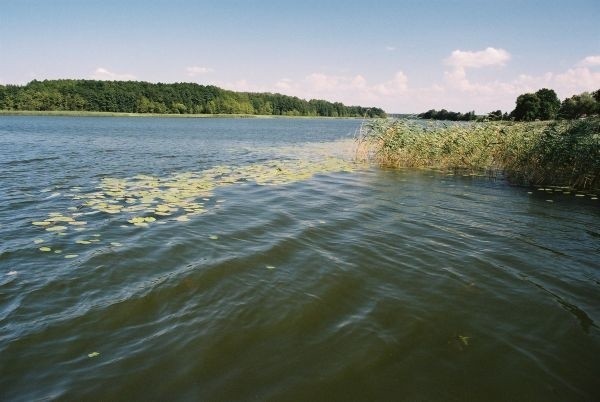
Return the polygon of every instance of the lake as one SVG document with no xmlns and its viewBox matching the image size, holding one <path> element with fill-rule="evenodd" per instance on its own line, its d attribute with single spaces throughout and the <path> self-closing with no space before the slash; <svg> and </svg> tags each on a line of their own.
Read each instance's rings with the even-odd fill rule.
<svg viewBox="0 0 600 402">
<path fill-rule="evenodd" d="M 313 119 L 209 119 L 1 116 L 0 127 L 0 400 L 17 401 L 46 400 L 258 400 L 296 401 L 300 400 L 591 401 L 600 398 L 600 203 L 593 195 L 511 186 L 502 179 L 424 170 L 389 170 L 354 162 L 353 140 L 361 120 Z"/>
</svg>

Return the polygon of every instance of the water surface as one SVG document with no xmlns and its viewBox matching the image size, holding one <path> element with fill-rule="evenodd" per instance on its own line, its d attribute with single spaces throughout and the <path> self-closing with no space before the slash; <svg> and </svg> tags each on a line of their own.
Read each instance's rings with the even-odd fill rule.
<svg viewBox="0 0 600 402">
<path fill-rule="evenodd" d="M 425 170 L 386 170 L 354 163 L 351 145 L 360 120 L 298 119 L 187 119 L 0 116 L 0 399 L 7 400 L 473 400 L 597 401 L 600 366 L 600 208 L 593 196 L 511 187 L 505 181 Z M 31 223 L 51 220 L 46 226 Z"/>
</svg>

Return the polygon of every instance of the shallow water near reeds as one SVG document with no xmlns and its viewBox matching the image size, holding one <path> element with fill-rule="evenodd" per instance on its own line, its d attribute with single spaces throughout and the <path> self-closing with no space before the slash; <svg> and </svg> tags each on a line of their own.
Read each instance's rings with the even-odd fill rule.
<svg viewBox="0 0 600 402">
<path fill-rule="evenodd" d="M 600 203 L 588 194 L 577 196 L 556 191 L 512 187 L 502 180 L 425 170 L 386 170 L 353 162 L 352 139 L 360 120 L 282 119 L 187 119 L 0 116 L 0 400 L 20 401 L 41 400 L 502 400 L 579 401 L 597 400 L 600 364 Z"/>
</svg>

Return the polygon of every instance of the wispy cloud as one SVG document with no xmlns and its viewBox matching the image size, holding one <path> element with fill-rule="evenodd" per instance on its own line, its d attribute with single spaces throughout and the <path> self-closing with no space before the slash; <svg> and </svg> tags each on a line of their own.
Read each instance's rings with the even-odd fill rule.
<svg viewBox="0 0 600 402">
<path fill-rule="evenodd" d="M 362 74 L 351 75 L 343 74 L 328 74 L 321 72 L 315 72 L 307 75 L 301 79 L 295 80 L 288 78 L 283 78 L 275 83 L 274 89 L 283 93 L 308 99 L 313 98 L 323 98 L 335 101 L 341 101 L 348 104 L 367 104 L 380 103 L 389 97 L 394 97 L 403 93 L 407 88 L 408 78 L 402 71 L 398 71 L 391 79 L 381 82 L 370 83 Z"/>
<path fill-rule="evenodd" d="M 214 69 L 208 67 L 198 66 L 189 66 L 185 69 L 188 76 L 193 77 L 210 73 L 214 72 Z"/>
<path fill-rule="evenodd" d="M 123 74 L 112 72 L 102 67 L 98 67 L 91 75 L 91 79 L 102 80 L 124 80 L 122 81 L 131 80 L 135 80 L 136 76 L 129 74 Z"/>
<path fill-rule="evenodd" d="M 591 55 L 593 56 L 588 56 L 581 60 L 578 64 L 579 67 L 587 67 L 600 66 L 600 55 Z"/>
<path fill-rule="evenodd" d="M 489 47 L 481 51 L 470 51 L 454 50 L 448 58 L 444 60 L 444 64 L 458 68 L 478 68 L 488 66 L 503 65 L 512 57 L 505 49 L 498 49 L 491 47 Z"/>
<path fill-rule="evenodd" d="M 390 51 L 395 51 L 396 49 L 396 47 L 388 45 L 388 46 L 385 47 L 385 50 Z"/>
</svg>

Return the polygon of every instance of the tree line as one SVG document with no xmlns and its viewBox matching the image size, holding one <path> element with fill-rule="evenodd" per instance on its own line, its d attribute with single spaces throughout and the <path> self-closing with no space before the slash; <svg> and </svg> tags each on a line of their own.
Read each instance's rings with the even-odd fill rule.
<svg viewBox="0 0 600 402">
<path fill-rule="evenodd" d="M 457 112 L 447 111 L 446 109 L 442 109 L 439 111 L 434 110 L 436 109 L 432 109 L 424 113 L 418 114 L 417 117 L 424 119 L 442 120 L 457 121 L 472 121 L 478 118 L 473 110 L 464 114 Z"/>
<path fill-rule="evenodd" d="M 525 93 L 517 97 L 515 109 L 509 113 L 499 110 L 493 111 L 484 116 L 476 116 L 474 110 L 465 114 L 448 111 L 444 109 L 437 111 L 433 109 L 417 115 L 419 118 L 439 120 L 462 121 L 481 121 L 485 120 L 490 121 L 505 120 L 526 121 L 543 120 L 566 119 L 574 119 L 587 116 L 591 116 L 600 114 L 600 89 L 592 93 L 585 92 L 560 101 L 555 91 L 551 89 L 543 88 L 533 93 Z"/>
<path fill-rule="evenodd" d="M 515 109 L 511 112 L 510 117 L 520 121 L 546 120 L 559 119 L 572 119 L 600 114 L 600 89 L 592 93 L 586 92 L 565 99 L 561 102 L 558 98 L 554 90 L 543 88 L 534 93 L 528 93 L 520 95 L 517 99 Z"/>
<path fill-rule="evenodd" d="M 80 111 L 103 112 L 180 114 L 233 114 L 344 117 L 386 117 L 385 111 L 375 107 L 347 106 L 339 102 L 312 99 L 308 101 L 294 96 L 289 96 L 276 93 L 258 93 L 229 91 L 210 85 L 206 86 L 193 83 L 174 83 L 170 84 L 129 81 L 73 80 L 71 79 L 38 81 L 34 80 L 23 86 L 15 85 L 0 86 L 0 110 L 49 111 Z"/>
</svg>

